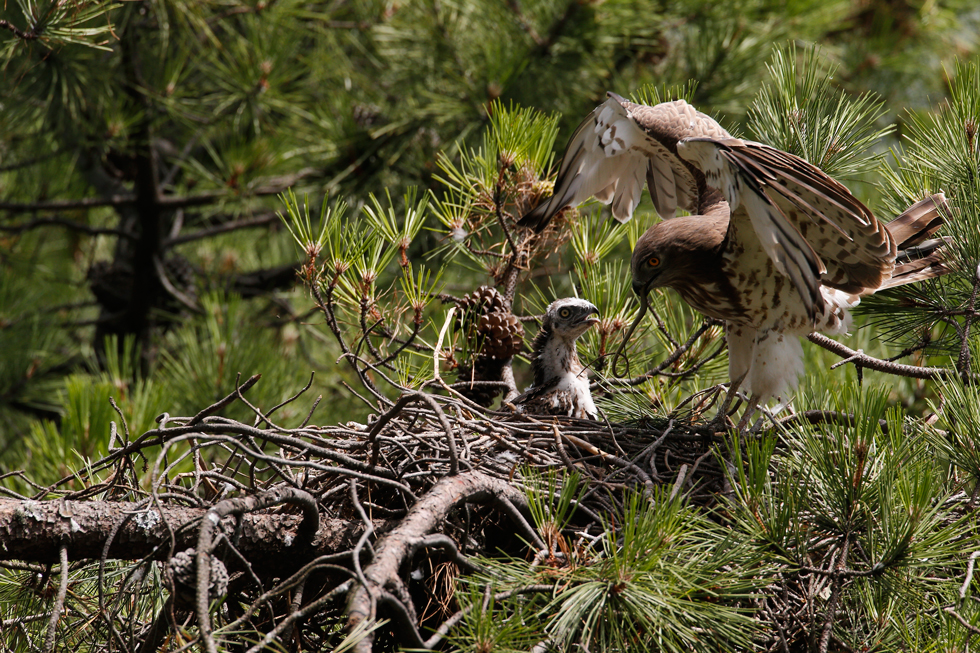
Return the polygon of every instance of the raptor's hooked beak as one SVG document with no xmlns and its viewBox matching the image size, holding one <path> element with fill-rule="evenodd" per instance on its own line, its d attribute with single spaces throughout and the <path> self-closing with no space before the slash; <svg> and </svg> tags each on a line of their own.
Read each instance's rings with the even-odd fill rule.
<svg viewBox="0 0 980 653">
<path fill-rule="evenodd" d="M 656 273 L 644 282 L 639 281 L 634 278 L 631 282 L 631 287 L 634 293 L 639 299 L 642 304 L 646 307 L 647 297 L 653 288 L 662 287 L 657 282 L 660 275 L 658 271 Z"/>
</svg>

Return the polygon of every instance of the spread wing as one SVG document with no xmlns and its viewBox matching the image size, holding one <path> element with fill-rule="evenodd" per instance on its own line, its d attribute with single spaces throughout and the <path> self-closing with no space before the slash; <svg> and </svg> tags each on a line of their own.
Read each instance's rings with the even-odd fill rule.
<svg viewBox="0 0 980 653">
<path fill-rule="evenodd" d="M 712 118 L 697 111 L 683 100 L 662 103 L 652 107 L 635 104 L 609 92 L 609 99 L 595 109 L 578 127 L 568 142 L 555 183 L 554 193 L 522 218 L 518 223 L 541 231 L 559 211 L 569 206 L 575 206 L 594 196 L 603 203 L 612 204 L 613 217 L 622 222 L 629 220 L 639 202 L 645 180 L 656 208 L 662 218 L 675 217 L 677 207 L 692 213 L 704 213 L 724 201 L 720 194 L 706 187 L 701 171 L 677 156 L 676 142 L 687 137 L 700 136 L 728 139 L 729 134 Z"/>
<path fill-rule="evenodd" d="M 730 248 L 738 248 L 740 232 L 752 235 L 741 239 L 747 245 L 757 240 L 779 272 L 789 277 L 811 312 L 821 303 L 819 288 L 821 284 L 852 293 L 876 288 L 889 277 L 894 266 L 896 247 L 893 239 L 882 223 L 841 184 L 799 157 L 761 144 L 733 139 L 718 140 L 693 138 L 678 144 L 679 155 L 703 169 L 708 184 L 720 190 L 732 208 L 728 235 Z"/>
</svg>

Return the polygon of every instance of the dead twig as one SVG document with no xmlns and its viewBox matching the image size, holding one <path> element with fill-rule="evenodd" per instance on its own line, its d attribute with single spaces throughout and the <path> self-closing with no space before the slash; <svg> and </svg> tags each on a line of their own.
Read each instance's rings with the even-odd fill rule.
<svg viewBox="0 0 980 653">
<path fill-rule="evenodd" d="M 60 548 L 59 553 L 60 562 L 59 573 L 59 588 L 53 604 L 51 610 L 42 651 L 45 653 L 50 653 L 54 650 L 56 639 L 57 629 L 57 625 L 64 610 L 67 592 L 69 571 L 67 545 L 63 544 Z"/>
<path fill-rule="evenodd" d="M 812 333 L 807 337 L 811 342 L 853 363 L 856 367 L 868 369 L 908 378 L 929 379 L 943 379 L 956 378 L 957 371 L 943 368 L 924 367 L 895 363 L 875 358 L 854 350 L 822 334 Z"/>
<path fill-rule="evenodd" d="M 217 653 L 217 647 L 211 632 L 209 590 L 211 578 L 210 570 L 212 547 L 214 532 L 224 517 L 231 515 L 238 515 L 263 509 L 281 503 L 290 503 L 298 505 L 303 509 L 304 517 L 295 544 L 308 543 L 317 531 L 319 523 L 319 512 L 315 499 L 304 491 L 288 488 L 282 488 L 260 495 L 222 501 L 209 509 L 201 523 L 196 549 L 196 610 L 201 638 L 208 653 Z"/>
<path fill-rule="evenodd" d="M 398 525 L 379 540 L 374 560 L 363 570 L 364 579 L 352 591 L 348 599 L 348 628 L 353 629 L 364 621 L 376 618 L 379 597 L 389 606 L 401 602 L 389 597 L 388 590 L 401 582 L 399 574 L 402 565 L 426 537 L 431 534 L 453 509 L 464 503 L 492 503 L 498 505 L 525 505 L 524 496 L 507 482 L 480 472 L 472 471 L 441 479 L 411 508 L 406 516 Z M 371 651 L 373 637 L 369 635 L 359 642 L 354 650 L 364 653 Z"/>
</svg>

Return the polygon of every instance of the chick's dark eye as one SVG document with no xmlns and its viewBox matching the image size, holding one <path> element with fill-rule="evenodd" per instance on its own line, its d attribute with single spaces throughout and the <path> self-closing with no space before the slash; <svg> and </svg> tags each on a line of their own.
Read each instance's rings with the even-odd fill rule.
<svg viewBox="0 0 980 653">
<path fill-rule="evenodd" d="M 562 318 L 566 318 L 570 316 L 570 309 L 566 308 L 564 308 L 560 310 L 559 314 Z"/>
<path fill-rule="evenodd" d="M 655 257 L 650 257 L 647 262 L 648 266 L 653 267 L 657 267 L 659 266 L 661 261 L 658 257 L 654 256 Z"/>
</svg>

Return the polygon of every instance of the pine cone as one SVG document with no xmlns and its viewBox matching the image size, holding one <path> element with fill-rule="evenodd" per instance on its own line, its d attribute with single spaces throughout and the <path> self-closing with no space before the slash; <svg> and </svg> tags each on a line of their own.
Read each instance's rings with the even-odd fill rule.
<svg viewBox="0 0 980 653">
<path fill-rule="evenodd" d="M 196 600 L 196 585 L 197 581 L 196 568 L 196 548 L 190 548 L 175 554 L 169 563 L 175 589 L 175 602 L 182 607 L 186 608 L 193 605 Z M 227 594 L 229 575 L 224 563 L 212 554 L 209 558 L 209 582 L 208 589 L 209 597 L 214 598 Z"/>
<path fill-rule="evenodd" d="M 501 381 L 503 368 L 522 350 L 524 331 L 523 326 L 511 312 L 510 304 L 504 296 L 493 287 L 481 286 L 472 293 L 457 301 L 457 307 L 461 310 L 456 322 L 465 335 L 473 358 L 458 367 L 457 384 L 472 381 Z M 465 396 L 483 406 L 490 406 L 502 390 L 498 387 L 464 387 L 459 390 Z"/>
<path fill-rule="evenodd" d="M 492 359 L 506 360 L 520 353 L 523 346 L 524 329 L 520 321 L 512 314 L 498 311 L 481 316 L 478 323 L 477 334 L 477 340 L 480 358 L 488 357 Z"/>
<path fill-rule="evenodd" d="M 510 306 L 506 299 L 495 288 L 488 286 L 480 286 L 471 294 L 463 297 L 457 304 L 460 312 L 456 322 L 464 328 L 478 321 L 479 316 L 494 312 L 501 312 L 510 313 Z"/>
</svg>

